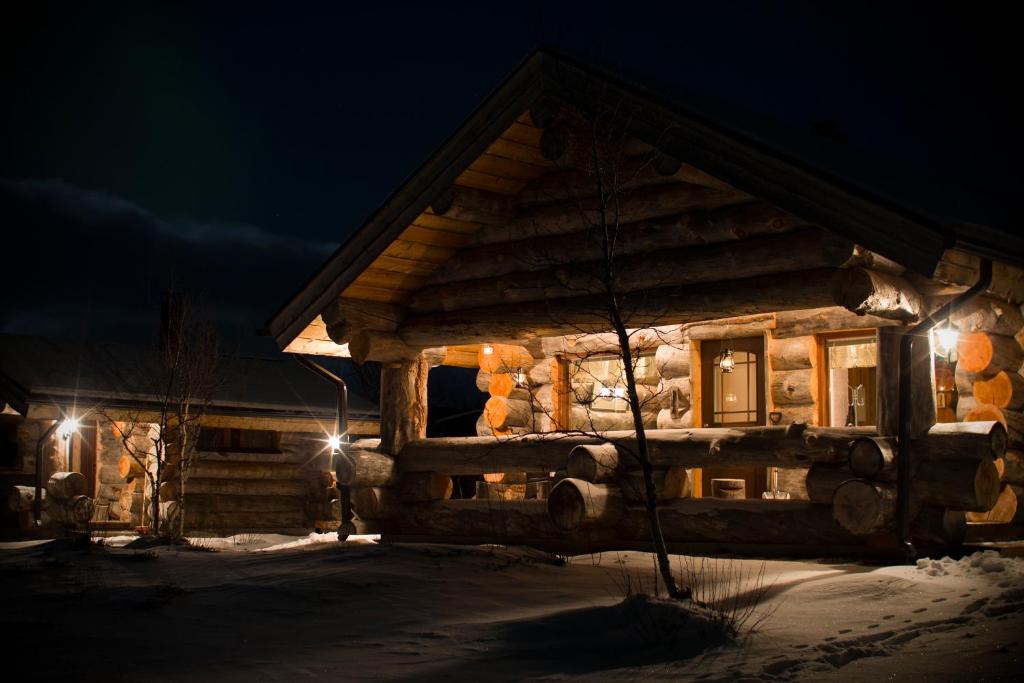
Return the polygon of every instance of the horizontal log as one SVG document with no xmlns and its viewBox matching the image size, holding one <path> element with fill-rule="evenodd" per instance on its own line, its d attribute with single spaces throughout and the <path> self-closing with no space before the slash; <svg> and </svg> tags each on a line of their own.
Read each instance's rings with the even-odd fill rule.
<svg viewBox="0 0 1024 683">
<path fill-rule="evenodd" d="M 814 504 L 802 501 L 743 499 L 738 500 L 703 498 L 699 499 L 682 499 L 659 506 L 659 519 L 666 542 L 746 543 L 808 545 L 834 544 L 859 545 L 861 541 L 837 524 L 833 518 L 831 506 Z M 642 509 L 629 508 L 623 515 L 616 529 L 619 536 L 627 539 L 650 540 L 650 532 L 647 515 Z"/>
<path fill-rule="evenodd" d="M 398 516 L 402 504 L 399 500 L 397 492 L 393 488 L 379 487 L 352 488 L 351 500 L 357 516 L 361 519 L 379 520 L 384 519 L 393 519 Z"/>
<path fill-rule="evenodd" d="M 755 202 L 710 212 L 703 211 L 689 212 L 667 218 L 624 225 L 616 242 L 616 254 L 622 256 L 689 245 L 708 244 L 732 241 L 760 235 L 779 234 L 807 225 L 807 223 L 768 204 Z M 516 236 L 514 241 L 467 248 L 460 251 L 458 260 L 434 271 L 428 280 L 429 285 L 499 276 L 518 271 L 543 270 L 559 260 L 568 263 L 598 259 L 603 251 L 598 241 L 587 237 L 586 233 L 577 232 L 550 237 Z"/>
<path fill-rule="evenodd" d="M 956 423 L 940 423 L 932 426 L 926 436 L 912 445 L 916 454 L 921 457 L 936 460 L 967 459 L 986 459 L 995 460 L 1004 456 L 1007 448 L 1007 433 L 1003 425 L 997 421 L 973 421 Z"/>
<path fill-rule="evenodd" d="M 839 267 L 846 265 L 854 256 L 854 243 L 818 229 L 805 229 L 791 233 L 753 238 L 739 242 L 684 247 L 617 258 L 617 277 L 610 283 L 606 277 L 604 260 L 578 261 L 571 265 L 555 264 L 545 270 L 522 272 L 423 288 L 409 299 L 409 308 L 414 315 L 541 301 L 585 294 L 603 294 L 611 284 L 619 293 L 716 281 L 725 272 L 736 278 L 753 277 L 805 269 Z"/>
<path fill-rule="evenodd" d="M 984 512 L 992 508 L 998 499 L 1000 484 L 998 472 L 992 460 L 949 460 L 945 461 L 926 461 L 919 463 L 913 478 L 914 496 L 924 504 L 957 510 Z"/>
<path fill-rule="evenodd" d="M 767 348 L 769 364 L 772 371 L 784 371 L 809 369 L 813 366 L 814 346 L 814 336 L 803 336 L 786 339 L 769 338 Z"/>
<path fill-rule="evenodd" d="M 35 486 L 22 486 L 16 485 L 11 488 L 8 498 L 8 509 L 14 512 L 24 512 L 33 510 L 36 490 Z M 45 502 L 47 492 L 45 488 L 40 490 L 41 496 L 41 500 Z"/>
<path fill-rule="evenodd" d="M 390 455 L 373 450 L 352 447 L 347 449 L 338 458 L 336 462 L 336 472 L 339 485 L 360 488 L 372 487 L 393 486 L 397 484 L 398 473 L 394 458 Z"/>
<path fill-rule="evenodd" d="M 975 298 L 957 309 L 951 317 L 954 325 L 963 333 L 984 332 L 1008 336 L 1015 336 L 1024 326 L 1024 318 L 1019 307 L 1004 300 L 990 295 L 986 295 Z"/>
<path fill-rule="evenodd" d="M 49 479 L 46 485 L 47 492 L 51 498 L 68 499 L 85 494 L 88 488 L 88 483 L 84 475 L 79 472 L 55 472 Z"/>
<path fill-rule="evenodd" d="M 1020 485 L 1024 485 L 1024 453 L 1017 450 L 1007 450 L 1004 456 L 1004 465 L 1003 480 L 1007 482 Z"/>
<path fill-rule="evenodd" d="M 217 511 L 194 511 L 186 508 L 184 518 L 186 531 L 215 530 L 223 532 L 230 531 L 249 531 L 265 529 L 306 528 L 311 526 L 304 509 L 284 510 L 272 512 L 257 512 L 243 511 L 239 512 Z"/>
<path fill-rule="evenodd" d="M 1007 447 L 1019 447 L 1024 446 L 1024 415 L 1015 411 L 1006 410 L 987 404 L 976 404 L 963 418 L 964 422 L 988 422 L 992 421 L 999 422 L 1006 430 Z"/>
<path fill-rule="evenodd" d="M 321 315 L 324 322 L 328 327 L 345 323 L 354 330 L 365 329 L 383 331 L 394 331 L 405 316 L 405 309 L 396 305 L 387 303 L 343 297 L 339 297 L 326 306 Z"/>
<path fill-rule="evenodd" d="M 547 500 L 499 501 L 491 500 L 462 499 L 402 505 L 395 523 L 401 533 L 439 537 L 444 536 L 490 539 L 499 542 L 504 539 L 529 537 L 555 539 L 567 538 L 566 533 L 555 527 L 547 513 Z"/>
<path fill-rule="evenodd" d="M 671 379 L 663 379 L 658 387 L 658 391 L 656 395 L 658 407 L 663 409 L 667 408 L 673 410 L 678 414 L 688 411 L 692 404 L 692 385 L 689 377 L 680 377 Z"/>
<path fill-rule="evenodd" d="M 998 498 L 994 506 L 986 512 L 966 512 L 967 521 L 973 523 L 1004 523 L 1002 524 L 1024 522 L 1024 505 L 1022 505 L 1022 496 L 1024 489 L 1010 484 L 1003 484 Z"/>
<path fill-rule="evenodd" d="M 862 479 L 851 479 L 839 485 L 833 498 L 833 515 L 838 524 L 851 533 L 857 535 L 866 535 L 890 528 L 895 520 L 896 508 L 896 490 L 894 485 L 880 482 L 873 482 Z"/>
<path fill-rule="evenodd" d="M 809 467 L 812 462 L 845 462 L 849 448 L 856 438 L 874 433 L 871 428 L 827 428 L 791 425 L 776 427 L 653 430 L 646 432 L 652 461 L 657 467 L 750 466 Z M 622 448 L 636 450 L 636 440 L 632 431 L 609 432 L 601 437 L 563 433 L 535 434 L 506 438 L 480 437 L 448 437 L 415 440 L 405 445 L 398 460 L 400 471 L 435 471 L 456 475 L 503 471 L 543 472 L 566 469 L 570 449 L 579 444 L 596 444 L 611 440 Z"/>
<path fill-rule="evenodd" d="M 846 466 L 824 463 L 816 463 L 807 470 L 805 484 L 807 499 L 814 503 L 831 505 L 836 491 L 840 485 L 851 479 L 858 477 Z"/>
<path fill-rule="evenodd" d="M 402 474 L 396 489 L 400 500 L 404 502 L 419 502 L 450 499 L 453 491 L 453 483 L 450 475 L 427 471 L 413 471 Z"/>
<path fill-rule="evenodd" d="M 634 420 L 631 410 L 615 411 L 601 411 L 577 405 L 572 407 L 570 429 L 580 431 L 601 433 L 619 431 L 628 431 L 634 429 Z M 660 409 L 655 398 L 649 398 L 650 404 L 641 404 L 641 415 L 644 428 L 655 429 L 657 425 L 657 417 Z"/>
<path fill-rule="evenodd" d="M 144 476 L 145 470 L 138 460 L 134 457 L 126 454 L 121 456 L 118 462 L 118 473 L 122 479 L 129 479 Z"/>
<path fill-rule="evenodd" d="M 636 189 L 617 198 L 614 215 L 607 218 L 610 224 L 621 225 L 670 216 L 695 209 L 711 210 L 748 201 L 748 197 L 734 190 L 726 190 L 682 183 Z M 513 241 L 526 235 L 537 236 L 563 235 L 593 228 L 600 219 L 601 199 L 590 197 L 526 209 L 505 223 L 486 226 L 475 234 L 474 244 L 492 244 Z"/>
<path fill-rule="evenodd" d="M 900 325 L 900 321 L 869 315 L 858 315 L 839 306 L 825 306 L 825 307 L 800 310 L 781 310 L 775 314 L 776 323 L 772 336 L 775 340 L 819 334 L 823 332 L 862 329 Z"/>
<path fill-rule="evenodd" d="M 959 366 L 965 371 L 984 377 L 990 377 L 1002 370 L 1018 372 L 1024 359 L 1024 351 L 1014 337 L 980 332 L 963 335 L 959 338 L 957 350 Z"/>
<path fill-rule="evenodd" d="M 191 476 L 185 481 L 184 490 L 189 497 L 194 495 L 257 496 L 307 496 L 310 492 L 310 484 L 304 479 L 244 479 L 202 478 Z M 178 497 L 180 489 L 178 480 L 172 479 L 161 483 L 159 492 L 161 500 L 172 501 Z"/>
<path fill-rule="evenodd" d="M 349 350 L 352 360 L 361 364 L 369 361 L 373 361 L 387 364 L 413 360 L 419 357 L 423 347 L 413 347 L 408 345 L 395 333 L 362 329 L 353 334 L 349 343 Z"/>
<path fill-rule="evenodd" d="M 438 195 L 431 204 L 430 210 L 433 214 L 465 222 L 498 225 L 504 224 L 513 218 L 515 207 L 509 196 L 454 184 L 449 186 Z"/>
<path fill-rule="evenodd" d="M 896 439 L 889 437 L 862 437 L 854 442 L 850 449 L 848 458 L 849 468 L 856 477 L 867 479 L 883 479 L 888 480 L 893 478 L 895 472 L 896 452 Z M 937 441 L 937 437 L 932 440 Z"/>
<path fill-rule="evenodd" d="M 772 402 L 776 405 L 810 404 L 815 402 L 816 387 L 812 369 L 783 370 L 772 371 L 769 384 Z"/>
<path fill-rule="evenodd" d="M 838 305 L 857 314 L 865 314 L 897 320 L 916 320 L 923 310 L 923 299 L 913 286 L 901 277 L 891 274 L 859 267 L 843 269 L 836 273 L 830 287 L 834 302 Z"/>
<path fill-rule="evenodd" d="M 738 315 L 821 307 L 829 302 L 827 287 L 833 272 L 829 268 L 759 277 L 648 290 L 638 295 L 622 295 L 619 300 L 620 313 L 626 326 L 633 328 L 686 323 Z M 604 332 L 612 327 L 607 310 L 608 298 L 600 296 L 582 296 L 532 303 L 511 307 L 503 305 L 413 317 L 400 328 L 400 336 L 410 345 L 422 347 L 560 335 L 581 332 Z"/>
<path fill-rule="evenodd" d="M 663 345 L 658 347 L 655 353 L 655 367 L 659 375 L 665 379 L 672 379 L 690 376 L 691 351 L 689 344 L 677 345 Z"/>
<path fill-rule="evenodd" d="M 507 501 L 525 500 L 527 486 L 525 482 L 521 483 L 507 483 L 484 481 L 477 481 L 475 485 L 475 493 L 474 498 L 482 500 Z"/>
<path fill-rule="evenodd" d="M 497 396 L 491 396 L 484 405 L 484 418 L 493 431 L 502 431 L 514 428 L 530 427 L 532 423 L 533 413 L 531 402 L 527 400 L 508 398 Z"/>
<path fill-rule="evenodd" d="M 980 403 L 991 404 L 1001 408 L 1018 411 L 1024 408 L 1024 378 L 1019 373 L 1000 370 L 990 380 L 979 379 L 974 382 L 972 389 L 975 400 Z"/>
<path fill-rule="evenodd" d="M 554 486 L 547 499 L 547 507 L 548 513 L 555 527 L 564 531 L 570 531 L 589 526 L 613 526 L 622 515 L 626 503 L 619 487 L 603 484 L 594 484 L 578 479 L 564 478 Z"/>
<path fill-rule="evenodd" d="M 193 512 L 199 513 L 212 512 L 263 512 L 270 513 L 304 509 L 308 496 L 256 495 L 202 494 L 186 492 L 184 506 L 187 514 Z"/>
<path fill-rule="evenodd" d="M 694 425 L 692 409 L 688 409 L 683 412 L 678 412 L 674 411 L 670 408 L 663 408 L 658 412 L 657 419 L 657 427 L 659 430 L 670 429 L 681 429 L 692 428 Z"/>
<path fill-rule="evenodd" d="M 265 463 L 249 462 L 236 462 L 228 460 L 214 460 L 199 460 L 192 465 L 191 477 L 206 479 L 305 479 L 304 470 L 295 464 L 269 462 Z"/>
<path fill-rule="evenodd" d="M 684 326 L 684 331 L 687 338 L 693 340 L 713 340 L 730 339 L 755 336 L 762 336 L 765 331 L 775 328 L 774 314 L 757 314 L 755 315 L 734 317 L 711 321 L 688 324 Z"/>
<path fill-rule="evenodd" d="M 969 372 L 963 369 L 963 366 L 958 363 L 954 375 L 954 384 L 960 398 L 967 396 L 973 396 L 974 384 L 978 377 L 975 373 Z"/>
</svg>

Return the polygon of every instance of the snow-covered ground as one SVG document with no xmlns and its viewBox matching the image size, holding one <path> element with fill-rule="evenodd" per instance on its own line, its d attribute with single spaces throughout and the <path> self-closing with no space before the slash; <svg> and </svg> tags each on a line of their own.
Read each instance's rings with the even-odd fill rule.
<svg viewBox="0 0 1024 683">
<path fill-rule="evenodd" d="M 732 643 L 697 611 L 691 615 L 670 603 L 635 598 L 624 602 L 625 585 L 651 587 L 653 568 L 650 555 L 630 552 L 572 558 L 567 564 L 531 550 L 427 545 L 378 545 L 367 537 L 339 545 L 331 534 L 303 538 L 251 535 L 200 542 L 205 551 L 166 547 L 144 550 L 119 547 L 132 539 L 109 539 L 103 547 L 75 548 L 68 543 L 0 545 L 0 576 L 5 672 L 23 671 L 39 680 L 246 680 L 516 680 L 536 678 L 755 680 L 1015 680 L 1024 676 L 1024 561 L 986 552 L 957 560 L 926 560 L 915 566 L 882 567 L 839 562 L 771 561 L 764 564 L 767 589 L 756 616 L 767 616 L 756 633 Z M 720 577 L 757 574 L 763 563 L 751 560 L 716 561 Z M 739 593 L 756 592 L 748 582 Z"/>
</svg>

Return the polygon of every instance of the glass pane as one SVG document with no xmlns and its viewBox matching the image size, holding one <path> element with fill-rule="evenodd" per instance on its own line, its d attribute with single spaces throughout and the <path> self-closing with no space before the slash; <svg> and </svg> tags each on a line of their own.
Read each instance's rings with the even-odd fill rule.
<svg viewBox="0 0 1024 683">
<path fill-rule="evenodd" d="M 877 421 L 877 345 L 875 335 L 832 340 L 827 340 L 828 386 L 828 413 L 830 426 L 855 426 L 874 425 Z"/>
<path fill-rule="evenodd" d="M 722 372 L 720 365 L 720 359 L 716 358 L 714 365 L 715 378 L 713 403 L 714 407 L 714 419 L 715 423 L 730 424 L 752 423 L 757 421 L 757 355 L 748 352 L 737 351 L 732 355 L 735 363 L 732 373 Z"/>
<path fill-rule="evenodd" d="M 625 374 L 623 360 L 618 356 L 598 356 L 573 362 L 572 368 L 573 372 L 571 379 L 575 403 L 582 405 L 587 405 L 591 410 L 621 412 L 628 410 L 628 404 Z M 656 373 L 653 354 L 643 354 L 637 357 L 634 375 L 638 383 L 649 384 Z"/>
</svg>

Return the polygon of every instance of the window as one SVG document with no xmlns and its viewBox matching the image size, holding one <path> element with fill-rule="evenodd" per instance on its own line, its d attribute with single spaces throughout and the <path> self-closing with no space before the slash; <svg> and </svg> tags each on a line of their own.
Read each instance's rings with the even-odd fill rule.
<svg viewBox="0 0 1024 683">
<path fill-rule="evenodd" d="M 628 410 L 625 368 L 622 358 L 617 355 L 602 355 L 572 361 L 570 369 L 571 383 L 574 401 L 578 404 L 587 406 L 594 411 L 607 412 L 624 412 Z M 654 363 L 654 354 L 642 353 L 636 359 L 634 375 L 638 385 L 657 384 L 657 375 Z"/>
<path fill-rule="evenodd" d="M 877 335 L 873 332 L 865 332 L 839 337 L 829 337 L 824 340 L 824 358 L 827 369 L 826 377 L 828 402 L 827 409 L 828 426 L 854 426 L 875 425 L 877 421 Z"/>
<path fill-rule="evenodd" d="M 702 421 L 705 427 L 761 425 L 765 423 L 766 413 L 764 364 L 764 337 L 751 337 L 725 340 L 710 340 L 701 342 L 702 388 L 703 399 Z M 730 371 L 723 371 L 721 364 L 722 356 L 727 350 L 734 365 Z"/>
</svg>

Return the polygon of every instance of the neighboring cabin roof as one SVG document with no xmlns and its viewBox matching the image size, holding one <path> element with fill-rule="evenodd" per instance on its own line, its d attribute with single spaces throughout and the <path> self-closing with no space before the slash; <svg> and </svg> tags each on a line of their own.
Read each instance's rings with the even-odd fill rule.
<svg viewBox="0 0 1024 683">
<path fill-rule="evenodd" d="M 0 335 L 0 402 L 6 402 L 23 414 L 28 403 L 75 403 L 80 406 L 104 405 L 141 409 L 153 401 L 158 393 L 143 370 L 154 365 L 155 350 L 140 346 L 55 339 L 16 335 Z M 215 393 L 211 413 L 301 418 L 306 417 L 333 420 L 336 409 L 336 393 L 333 386 L 286 356 L 278 358 L 222 357 L 218 370 L 222 383 Z M 365 398 L 349 391 L 349 414 L 352 419 L 378 419 L 379 409 Z"/>
<path fill-rule="evenodd" d="M 621 102 L 632 112 L 626 132 L 739 189 L 844 236 L 923 275 L 931 276 L 945 249 L 956 248 L 1019 265 L 1024 264 L 1024 240 L 1012 231 L 981 224 L 976 216 L 957 215 L 949 210 L 950 192 L 907 180 L 912 174 L 898 175 L 888 161 L 872 161 L 820 139 L 809 145 L 807 136 L 791 135 L 783 127 L 705 106 L 702 113 L 673 87 L 630 79 L 544 49 L 533 52 L 428 160 L 400 186 L 354 234 L 272 318 L 266 328 L 283 349 L 317 318 L 320 312 L 378 258 L 406 230 L 424 217 L 431 202 L 454 183 L 474 186 L 467 177 L 475 163 L 541 95 L 551 94 L 584 112 L 596 112 L 607 101 Z"/>
</svg>

